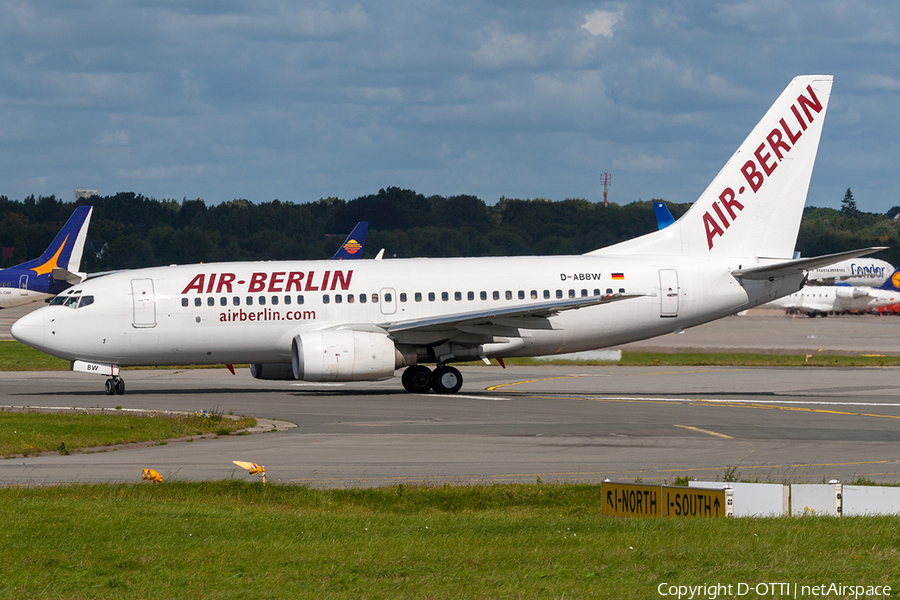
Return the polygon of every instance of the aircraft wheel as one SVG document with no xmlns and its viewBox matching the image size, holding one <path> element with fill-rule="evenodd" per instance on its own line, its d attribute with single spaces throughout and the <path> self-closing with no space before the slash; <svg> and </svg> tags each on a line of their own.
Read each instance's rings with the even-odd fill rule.
<svg viewBox="0 0 900 600">
<path fill-rule="evenodd" d="M 115 393 L 115 383 L 113 379 L 107 379 L 106 382 L 105 386 L 105 390 L 107 395 L 114 395 Z"/>
<path fill-rule="evenodd" d="M 403 386 L 408 392 L 415 393 L 426 393 L 432 388 L 432 374 L 429 368 L 422 365 L 414 365 L 407 368 L 403 373 L 401 378 Z"/>
<path fill-rule="evenodd" d="M 436 369 L 432 375 L 431 385 L 435 392 L 443 394 L 453 394 L 459 391 L 462 387 L 463 379 L 459 370 L 450 366 L 446 366 Z"/>
<path fill-rule="evenodd" d="M 123 395 L 125 391 L 125 387 L 124 380 L 120 378 L 120 379 L 115 380 L 115 393 L 118 395 Z"/>
</svg>

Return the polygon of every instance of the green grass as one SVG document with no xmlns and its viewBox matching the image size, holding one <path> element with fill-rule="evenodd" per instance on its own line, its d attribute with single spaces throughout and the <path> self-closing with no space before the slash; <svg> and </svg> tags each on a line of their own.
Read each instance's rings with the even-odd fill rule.
<svg viewBox="0 0 900 600">
<path fill-rule="evenodd" d="M 546 361 L 529 358 L 517 358 L 505 359 L 507 364 L 528 366 L 543 365 L 577 365 L 626 366 L 754 366 L 775 367 L 779 366 L 836 367 L 859 367 L 900 366 L 900 356 L 886 355 L 829 355 L 813 354 L 807 359 L 806 354 L 792 355 L 773 354 L 681 352 L 677 353 L 651 352 L 622 352 L 621 361 L 575 360 L 562 360 Z M 483 363 L 473 361 L 472 365 Z"/>
<path fill-rule="evenodd" d="M 614 519 L 599 516 L 600 487 L 585 485 L 501 485 L 485 487 L 395 487 L 379 489 L 324 490 L 235 482 L 71 486 L 0 489 L 0 598 L 656 598 L 658 584 L 691 585 L 771 582 L 885 584 L 900 588 L 900 518 L 650 519 Z"/>
<path fill-rule="evenodd" d="M 82 449 L 130 443 L 162 440 L 214 433 L 221 435 L 226 434 L 255 425 L 255 419 L 247 418 L 238 420 L 228 419 L 217 413 L 180 415 L 170 414 L 151 416 L 138 416 L 125 413 L 106 414 L 18 412 L 0 412 L 0 456 L 6 458 L 19 455 L 32 455 L 54 451 L 70 452 Z"/>
<path fill-rule="evenodd" d="M 16 341 L 5 340 L 0 342 L 0 371 L 65 371 L 70 369 L 69 361 L 50 356 Z"/>
</svg>

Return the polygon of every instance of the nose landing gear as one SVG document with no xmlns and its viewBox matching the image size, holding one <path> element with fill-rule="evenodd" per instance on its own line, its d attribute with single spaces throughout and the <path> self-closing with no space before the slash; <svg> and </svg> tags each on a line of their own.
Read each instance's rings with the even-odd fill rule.
<svg viewBox="0 0 900 600">
<path fill-rule="evenodd" d="M 106 380 L 105 389 L 107 395 L 123 395 L 125 391 L 125 387 L 124 380 L 116 376 L 114 376 Z"/>
</svg>

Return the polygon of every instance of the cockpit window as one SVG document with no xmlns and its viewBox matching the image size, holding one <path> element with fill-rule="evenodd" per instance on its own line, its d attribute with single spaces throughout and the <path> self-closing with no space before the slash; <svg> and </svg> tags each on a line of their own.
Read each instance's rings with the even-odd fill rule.
<svg viewBox="0 0 900 600">
<path fill-rule="evenodd" d="M 67 297 L 60 296 L 56 296 L 50 303 L 50 305 L 61 305 L 65 302 L 66 298 Z"/>
<path fill-rule="evenodd" d="M 84 307 L 89 305 L 93 303 L 94 299 L 92 295 L 85 295 L 87 296 L 82 296 L 80 303 L 78 304 L 78 308 Z"/>
<path fill-rule="evenodd" d="M 64 303 L 64 306 L 72 308 L 76 308 L 78 304 L 79 298 L 80 297 L 74 296 L 67 298 Z"/>
</svg>

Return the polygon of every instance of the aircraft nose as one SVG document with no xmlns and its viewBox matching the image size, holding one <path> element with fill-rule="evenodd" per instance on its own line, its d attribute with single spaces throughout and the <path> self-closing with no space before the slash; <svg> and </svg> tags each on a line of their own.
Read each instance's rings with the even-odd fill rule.
<svg viewBox="0 0 900 600">
<path fill-rule="evenodd" d="M 47 308 L 41 308 L 18 319 L 11 327 L 11 335 L 17 340 L 27 345 L 40 350 L 44 348 L 45 330 L 45 325 L 44 312 Z"/>
</svg>

